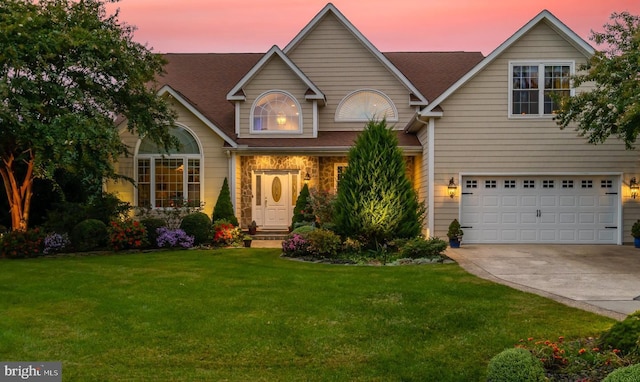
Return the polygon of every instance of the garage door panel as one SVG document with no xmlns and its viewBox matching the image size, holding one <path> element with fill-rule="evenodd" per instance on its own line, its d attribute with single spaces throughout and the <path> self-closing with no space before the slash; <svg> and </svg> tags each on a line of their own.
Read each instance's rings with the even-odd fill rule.
<svg viewBox="0 0 640 382">
<path fill-rule="evenodd" d="M 472 243 L 496 243 L 503 242 L 540 243 L 616 243 L 619 239 L 618 218 L 619 195 L 616 191 L 620 180 L 615 176 L 555 176 L 489 176 L 463 177 L 463 189 L 461 205 L 461 223 L 465 230 L 465 241 Z"/>
</svg>

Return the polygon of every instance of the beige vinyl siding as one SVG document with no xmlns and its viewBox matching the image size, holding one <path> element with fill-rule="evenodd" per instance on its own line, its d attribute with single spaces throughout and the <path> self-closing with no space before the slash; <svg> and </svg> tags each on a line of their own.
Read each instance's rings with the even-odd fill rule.
<svg viewBox="0 0 640 382">
<path fill-rule="evenodd" d="M 409 106 L 410 98 L 410 92 L 389 69 L 382 64 L 334 15 L 328 14 L 325 18 L 319 21 L 312 33 L 308 35 L 292 50 L 288 52 L 288 56 L 311 80 L 325 95 L 327 100 L 327 105 L 319 109 L 319 131 L 340 130 L 361 130 L 366 123 L 360 122 L 349 122 L 335 123 L 335 117 L 336 108 L 343 98 L 354 91 L 361 89 L 374 89 L 382 92 L 392 100 L 398 110 L 399 117 L 398 128 L 403 128 L 415 114 L 415 108 Z"/>
<path fill-rule="evenodd" d="M 623 143 L 612 137 L 603 145 L 591 145 L 572 128 L 561 130 L 551 118 L 520 119 L 508 117 L 509 65 L 510 60 L 575 60 L 577 68 L 586 59 L 569 44 L 545 24 L 540 24 L 514 44 L 482 71 L 442 103 L 444 117 L 436 121 L 435 138 L 435 166 L 434 207 L 429 211 L 435 211 L 435 234 L 443 237 L 451 220 L 458 217 L 460 194 L 453 199 L 447 196 L 446 187 L 451 176 L 458 182 L 460 173 L 512 174 L 527 173 L 560 173 L 573 174 L 595 172 L 624 173 L 622 196 L 624 207 L 624 241 L 630 241 L 629 231 L 632 221 L 638 217 L 638 202 L 629 198 L 628 183 L 630 178 L 640 173 L 637 158 L 637 152 L 625 150 Z"/>
<path fill-rule="evenodd" d="M 273 137 L 277 139 L 290 137 L 297 138 L 313 138 L 313 101 L 309 101 L 305 100 L 305 94 L 308 88 L 302 80 L 278 57 L 274 56 L 271 60 L 267 62 L 256 76 L 248 83 L 244 89 L 246 96 L 246 100 L 240 103 L 240 138 L 262 138 Z M 266 92 L 276 90 L 288 92 L 297 100 L 300 105 L 303 118 L 303 129 L 302 134 L 298 133 L 285 134 L 280 132 L 272 134 L 250 134 L 250 123 L 251 109 L 256 99 Z"/>
<path fill-rule="evenodd" d="M 178 114 L 176 121 L 187 128 L 199 142 L 202 148 L 203 157 L 201 165 L 202 189 L 202 199 L 205 203 L 203 212 L 211 216 L 225 177 L 229 177 L 228 160 L 223 140 L 189 111 L 177 102 L 173 102 L 174 109 Z M 116 183 L 110 182 L 107 186 L 108 192 L 116 192 L 120 199 L 135 205 L 135 188 L 129 182 L 121 182 Z M 123 174 L 135 179 L 136 163 L 133 157 L 126 158 L 122 157 L 116 164 Z M 137 146 L 137 137 L 125 131 L 122 135 L 123 142 L 131 147 L 132 152 Z"/>
</svg>

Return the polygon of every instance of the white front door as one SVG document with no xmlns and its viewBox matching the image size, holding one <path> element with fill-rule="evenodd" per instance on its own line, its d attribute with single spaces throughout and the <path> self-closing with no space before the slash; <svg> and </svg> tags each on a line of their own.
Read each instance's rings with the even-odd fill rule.
<svg viewBox="0 0 640 382">
<path fill-rule="evenodd" d="M 264 229 L 274 229 L 283 230 L 288 228 L 291 223 L 293 209 L 292 202 L 292 191 L 298 188 L 291 184 L 297 177 L 294 178 L 290 172 L 284 171 L 265 171 L 254 174 L 254 194 L 253 211 L 254 219 L 258 225 Z"/>
</svg>

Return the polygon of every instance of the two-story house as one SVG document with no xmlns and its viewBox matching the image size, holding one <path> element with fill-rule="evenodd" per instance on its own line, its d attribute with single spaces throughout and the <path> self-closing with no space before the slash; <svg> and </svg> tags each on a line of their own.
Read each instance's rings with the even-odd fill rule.
<svg viewBox="0 0 640 382">
<path fill-rule="evenodd" d="M 304 183 L 325 190 L 336 190 L 352 142 L 370 119 L 385 119 L 396 133 L 406 159 L 407 173 L 429 211 L 424 225 L 426 235 L 444 237 L 449 222 L 457 217 L 465 229 L 465 243 L 620 243 L 631 240 L 630 227 L 640 214 L 629 184 L 638 174 L 637 154 L 626 150 L 616 139 L 595 147 L 571 129 L 560 130 L 553 120 L 554 106 L 550 92 L 574 93 L 569 78 L 594 52 L 593 48 L 548 11 L 544 10 L 486 57 L 478 52 L 379 52 L 333 4 L 326 5 L 283 49 L 275 46 L 264 54 L 167 54 L 166 74 L 160 78 L 159 96 L 168 97 L 178 113 L 177 127 L 171 130 L 183 143 L 182 150 L 163 156 L 151 141 L 122 133 L 122 138 L 132 149 L 135 156 L 118 161 L 119 172 L 136 180 L 137 184 L 110 183 L 107 189 L 130 203 L 170 209 L 179 199 L 205 203 L 205 212 L 210 215 L 224 179 L 228 178 L 236 214 L 243 227 L 255 220 L 261 230 L 280 230 L 288 228 L 298 193 Z"/>
</svg>

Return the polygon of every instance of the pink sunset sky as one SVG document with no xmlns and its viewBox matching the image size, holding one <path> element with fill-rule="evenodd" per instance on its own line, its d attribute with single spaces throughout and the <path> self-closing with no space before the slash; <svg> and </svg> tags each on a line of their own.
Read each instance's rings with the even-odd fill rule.
<svg viewBox="0 0 640 382">
<path fill-rule="evenodd" d="M 332 2 L 356 28 L 382 52 L 405 51 L 480 51 L 486 56 L 545 8 L 548 10 L 589 43 L 594 44 L 589 38 L 591 30 L 602 31 L 602 26 L 607 23 L 612 12 L 628 11 L 636 15 L 640 15 L 640 0 L 531 0 L 527 1 L 497 0 L 336 0 Z M 117 4 L 108 6 L 110 10 L 120 7 L 120 20 L 137 27 L 134 39 L 161 53 L 206 52 L 220 53 L 233 52 L 266 52 L 273 44 L 283 48 L 328 2 L 324 0 L 280 0 L 264 1 L 230 0 L 121 0 Z"/>
</svg>

